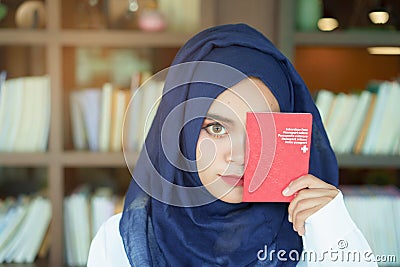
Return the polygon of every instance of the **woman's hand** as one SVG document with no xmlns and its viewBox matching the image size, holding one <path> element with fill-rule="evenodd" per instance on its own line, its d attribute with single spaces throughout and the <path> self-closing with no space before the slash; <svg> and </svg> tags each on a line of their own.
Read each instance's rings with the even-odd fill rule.
<svg viewBox="0 0 400 267">
<path fill-rule="evenodd" d="M 288 209 L 289 215 L 289 221 L 293 223 L 293 229 L 298 232 L 298 234 L 302 236 L 305 232 L 304 223 L 307 218 L 319 210 L 336 197 L 339 192 L 337 188 L 329 184 L 310 174 L 307 174 L 291 182 L 287 188 L 281 193 L 285 196 L 289 196 L 295 194 L 295 198 L 291 202 Z"/>
</svg>

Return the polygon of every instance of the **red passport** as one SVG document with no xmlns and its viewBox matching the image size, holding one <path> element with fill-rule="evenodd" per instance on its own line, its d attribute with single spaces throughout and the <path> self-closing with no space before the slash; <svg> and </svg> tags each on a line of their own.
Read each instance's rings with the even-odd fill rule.
<svg viewBox="0 0 400 267">
<path fill-rule="evenodd" d="M 311 141 L 312 121 L 312 115 L 309 113 L 281 113 L 265 112 L 255 113 L 249 112 L 247 115 L 246 127 L 247 135 L 243 195 L 243 202 L 290 202 L 295 196 L 286 197 L 282 195 L 282 191 L 288 186 L 291 181 L 303 175 L 308 173 Z"/>
</svg>

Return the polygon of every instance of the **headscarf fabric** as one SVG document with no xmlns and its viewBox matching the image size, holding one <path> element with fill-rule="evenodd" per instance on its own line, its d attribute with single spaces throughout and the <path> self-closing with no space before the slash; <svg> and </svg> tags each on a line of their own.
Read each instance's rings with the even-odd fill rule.
<svg viewBox="0 0 400 267">
<path fill-rule="evenodd" d="M 172 184 L 188 188 L 197 188 L 202 185 L 195 167 L 196 147 L 203 119 L 212 101 L 229 87 L 234 85 L 245 77 L 257 77 L 266 84 L 278 101 L 281 112 L 308 113 L 313 114 L 313 124 L 309 172 L 327 182 L 336 186 L 338 182 L 338 169 L 335 156 L 330 145 L 319 114 L 307 87 L 288 59 L 261 33 L 245 24 L 229 24 L 206 29 L 193 37 L 177 52 L 172 67 L 192 62 L 212 62 L 225 65 L 239 71 L 244 76 L 216 73 L 212 70 L 195 65 L 184 68 L 184 73 L 172 70 L 168 73 L 161 101 L 133 173 L 133 177 L 126 196 L 124 209 L 120 225 L 120 231 L 126 253 L 131 265 L 153 266 L 257 266 L 265 264 L 269 266 L 296 266 L 296 260 L 279 261 L 276 257 L 261 262 L 256 255 L 261 249 L 292 251 L 301 253 L 302 247 L 301 239 L 293 229 L 287 217 L 288 203 L 249 203 L 231 204 L 218 200 L 210 201 L 203 205 L 190 205 L 196 202 L 211 199 L 211 195 L 204 189 L 194 197 L 191 191 L 179 191 L 160 184 L 160 177 Z M 200 80 L 205 77 L 224 80 L 219 84 L 217 82 L 205 83 Z M 190 76 L 193 83 L 176 83 L 184 76 Z M 190 204 L 184 207 L 172 204 L 176 199 Z M 178 144 L 180 148 L 167 147 L 172 144 Z M 155 199 L 152 194 L 162 196 Z M 143 190 L 143 183 L 147 189 Z"/>
</svg>

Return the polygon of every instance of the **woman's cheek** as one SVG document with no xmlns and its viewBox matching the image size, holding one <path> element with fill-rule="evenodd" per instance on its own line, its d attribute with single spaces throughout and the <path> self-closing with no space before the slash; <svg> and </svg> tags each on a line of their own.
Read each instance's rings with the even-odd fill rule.
<svg viewBox="0 0 400 267">
<path fill-rule="evenodd" d="M 215 141 L 208 137 L 206 136 L 209 134 L 201 132 L 197 145 L 196 152 L 196 156 L 198 171 L 201 171 L 209 167 L 215 161 L 217 149 L 217 145 Z"/>
</svg>

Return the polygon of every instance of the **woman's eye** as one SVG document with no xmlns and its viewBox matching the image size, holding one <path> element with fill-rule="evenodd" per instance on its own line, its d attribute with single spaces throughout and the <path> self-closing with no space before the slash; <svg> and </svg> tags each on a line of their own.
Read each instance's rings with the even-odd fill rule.
<svg viewBox="0 0 400 267">
<path fill-rule="evenodd" d="M 211 123 L 213 124 L 209 124 L 202 128 L 204 129 L 210 134 L 217 137 L 224 136 L 222 135 L 227 134 L 225 127 L 218 123 Z"/>
</svg>

